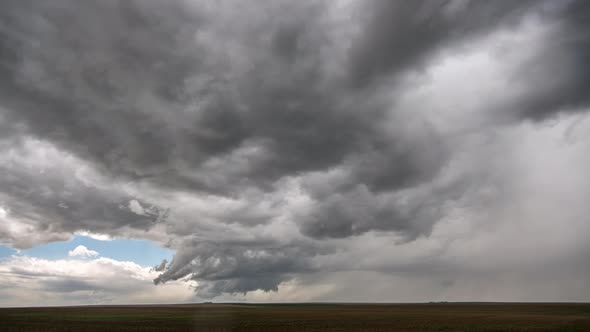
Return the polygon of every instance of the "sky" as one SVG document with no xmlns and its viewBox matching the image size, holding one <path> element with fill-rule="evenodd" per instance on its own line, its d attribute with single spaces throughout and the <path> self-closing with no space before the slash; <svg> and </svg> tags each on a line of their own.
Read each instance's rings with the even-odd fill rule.
<svg viewBox="0 0 590 332">
<path fill-rule="evenodd" d="M 0 306 L 138 303 L 176 303 L 210 301 L 290 302 L 559 301 L 590 301 L 590 204 L 590 119 L 590 2 L 582 0 L 451 0 L 375 1 L 353 0 L 255 1 L 157 0 L 51 1 L 7 0 L 0 2 Z"/>
</svg>

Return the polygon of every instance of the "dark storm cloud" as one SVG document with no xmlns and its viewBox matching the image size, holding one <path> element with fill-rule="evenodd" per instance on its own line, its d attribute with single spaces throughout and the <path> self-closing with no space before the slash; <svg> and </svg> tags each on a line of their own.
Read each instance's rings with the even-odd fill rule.
<svg viewBox="0 0 590 332">
<path fill-rule="evenodd" d="M 130 2 L 108 1 L 82 4 L 68 1 L 59 1 L 41 4 L 10 1 L 4 4 L 2 38 L 8 50 L 3 52 L 2 65 L 3 106 L 12 113 L 9 118 L 12 122 L 23 123 L 29 133 L 48 139 L 85 157 L 101 161 L 116 174 L 120 172 L 131 172 L 140 177 L 153 167 L 163 164 L 173 142 L 167 141 L 165 124 L 157 123 L 150 118 L 149 110 L 141 109 L 141 105 L 131 105 L 127 100 L 141 98 L 142 82 L 148 82 L 150 92 L 161 94 L 167 89 L 174 91 L 183 78 L 163 80 L 167 74 L 173 77 L 190 69 L 177 67 L 188 66 L 190 62 L 181 60 L 183 51 L 174 40 L 182 23 L 182 10 L 174 11 L 175 4 L 163 7 L 178 24 L 163 20 L 158 24 L 158 9 L 152 6 L 138 7 Z M 150 79 L 156 71 L 163 77 L 159 80 Z M 146 168 L 136 167 L 142 163 Z"/>
<path fill-rule="evenodd" d="M 165 272 L 153 281 L 157 284 L 172 280 L 176 280 L 189 276 L 200 284 L 196 287 L 202 297 L 213 297 L 225 292 L 230 293 L 243 293 L 259 289 L 266 291 L 277 290 L 278 285 L 283 281 L 290 279 L 294 273 L 300 273 L 313 270 L 310 258 L 325 251 L 310 241 L 293 244 L 286 244 L 270 238 L 258 237 L 253 240 L 235 241 L 216 241 L 188 239 L 181 246 L 182 250 L 177 253 Z"/>
<path fill-rule="evenodd" d="M 86 182 L 76 174 L 75 158 L 68 163 L 63 160 L 69 158 L 42 144 L 29 143 L 24 146 L 12 145 L 5 142 L 0 142 L 0 149 L 4 154 L 0 168 L 0 199 L 3 205 L 8 208 L 12 217 L 34 224 L 36 232 L 73 232 L 81 230 L 91 230 L 115 235 L 121 227 L 129 227 L 144 230 L 151 228 L 163 211 L 158 207 L 143 202 L 115 187 L 106 187 Z M 25 239 L 14 239 L 13 245 L 18 248 L 33 245 Z M 143 207 L 141 211 L 132 211 L 131 202 Z M 40 165 L 35 158 L 45 158 L 46 165 Z M 0 233 L 3 237 L 8 235 Z M 6 148 L 7 143 L 11 148 Z"/>
<path fill-rule="evenodd" d="M 534 82 L 529 91 L 515 101 L 508 111 L 514 111 L 522 117 L 540 120 L 556 114 L 561 111 L 585 111 L 590 104 L 590 97 L 588 93 L 590 86 L 590 68 L 589 64 L 590 54 L 590 4 L 586 1 L 573 1 L 562 7 L 558 7 L 552 14 L 560 18 L 559 25 L 553 33 L 549 36 L 550 40 L 516 71 L 514 80 L 524 85 Z"/>
<path fill-rule="evenodd" d="M 521 63 L 511 79 L 513 83 L 527 90 L 502 107 L 509 116 L 539 120 L 563 111 L 582 110 L 587 107 L 590 101 L 586 92 L 590 84 L 590 76 L 587 63 L 590 58 L 590 5 L 585 1 L 469 1 L 400 1 L 366 2 L 369 9 L 368 22 L 362 37 L 352 50 L 351 83 L 357 86 L 367 85 L 379 79 L 387 79 L 394 75 L 414 70 L 419 71 L 425 67 L 425 63 L 439 52 L 482 36 L 499 28 L 513 30 L 521 23 L 523 17 L 538 17 L 550 24 L 559 25 L 544 39 L 542 47 Z"/>
<path fill-rule="evenodd" d="M 149 185 L 155 192 L 181 191 L 196 195 L 245 198 L 247 204 L 268 193 L 280 192 L 284 179 L 301 179 L 303 193 L 312 203 L 293 220 L 302 236 L 291 243 L 258 238 L 248 243 L 229 240 L 221 231 L 209 240 L 190 238 L 203 229 L 195 226 L 203 216 L 183 214 L 184 219 L 168 223 L 166 232 L 179 238 L 176 257 L 167 265 L 156 283 L 188 277 L 199 281 L 199 289 L 207 296 L 260 289 L 273 290 L 294 274 L 313 270 L 312 258 L 321 254 L 319 239 L 345 238 L 373 231 L 396 232 L 410 240 L 429 233 L 444 213 L 445 203 L 462 196 L 462 186 L 437 187 L 431 183 L 444 171 L 455 150 L 451 140 L 425 119 L 400 115 L 395 102 L 402 74 L 424 69 L 437 55 L 498 30 L 515 29 L 523 19 L 534 14 L 549 23 L 559 23 L 554 40 L 544 41 L 546 52 L 525 62 L 518 77 L 529 85 L 521 95 L 500 105 L 513 117 L 539 119 L 570 106 L 582 107 L 588 100 L 584 93 L 589 75 L 583 60 L 588 54 L 587 3 L 571 1 L 544 17 L 544 1 L 399 1 L 363 2 L 359 7 L 364 14 L 351 18 L 360 30 L 341 42 L 330 18 L 330 2 L 295 2 L 283 1 L 211 4 L 177 1 L 8 1 L 0 4 L 0 126 L 10 128 L 10 137 L 37 139 L 77 157 L 115 181 Z M 39 174 L 7 164 L 1 168 L 0 187 L 13 214 L 25 218 L 48 217 L 40 229 L 71 231 L 80 229 L 111 234 L 123 226 L 148 230 L 161 213 L 157 207 L 138 213 L 129 205 L 134 198 L 141 207 L 151 205 L 113 187 L 88 187 L 60 172 Z M 217 221 L 257 233 L 255 227 L 276 221 L 275 205 L 270 213 L 248 210 L 217 214 Z M 552 80 L 554 70 L 559 71 L 558 80 Z"/>
<path fill-rule="evenodd" d="M 235 192 L 239 186 L 266 187 L 282 177 L 335 166 L 351 155 L 364 159 L 364 154 L 385 156 L 376 157 L 377 166 L 360 163 L 358 167 L 359 179 L 380 190 L 392 189 L 402 184 L 419 182 L 432 176 L 444 161 L 436 150 L 427 168 L 419 166 L 425 153 L 418 150 L 421 146 L 404 145 L 405 138 L 378 128 L 385 115 L 384 106 L 364 92 L 353 96 L 325 73 L 322 66 L 324 59 L 318 53 L 323 36 L 322 26 L 307 8 L 295 10 L 301 17 L 293 19 L 286 13 L 293 5 L 278 6 L 273 13 L 279 17 L 250 27 L 249 18 L 232 24 L 220 23 L 198 11 L 178 10 L 180 3 L 168 4 L 111 1 L 89 4 L 61 1 L 27 6 L 15 2 L 3 13 L 11 25 L 1 33 L 15 44 L 9 48 L 20 56 L 5 58 L 4 103 L 10 120 L 25 127 L 25 132 L 51 142 L 97 164 L 114 176 L 146 180 L 165 187 L 184 187 L 216 193 Z M 231 52 L 242 52 L 237 59 L 217 58 Z M 216 50 L 219 39 L 230 46 Z M 378 165 L 395 164 L 395 172 Z M 403 142 L 383 149 L 392 140 Z M 416 136 L 429 137 L 428 128 Z M 255 36 L 262 28 L 264 35 Z M 250 154 L 241 151 L 256 150 Z"/>
<path fill-rule="evenodd" d="M 419 235 L 428 234 L 433 222 L 442 217 L 442 203 L 446 197 L 437 197 L 430 201 L 422 197 L 402 202 L 402 198 L 394 195 L 380 195 L 372 194 L 365 186 L 361 186 L 348 192 L 334 194 L 316 203 L 311 211 L 303 220 L 301 229 L 304 234 L 316 238 L 334 237 L 342 238 L 365 233 L 370 230 L 381 231 L 395 231 L 409 239 L 413 239 Z"/>
<path fill-rule="evenodd" d="M 536 5 L 542 1 L 513 1 L 509 0 L 489 1 L 453 0 L 420 0 L 416 1 L 366 1 L 363 8 L 367 11 L 366 24 L 359 41 L 352 47 L 351 68 L 352 84 L 359 86 L 369 84 L 374 80 L 391 76 L 407 70 L 419 70 L 424 67 L 424 62 L 442 48 L 464 41 L 468 38 L 493 31 L 497 28 L 515 24 Z"/>
<path fill-rule="evenodd" d="M 161 272 L 165 270 L 168 263 L 168 260 L 164 259 L 160 264 L 153 267 L 153 270 L 157 272 Z"/>
</svg>

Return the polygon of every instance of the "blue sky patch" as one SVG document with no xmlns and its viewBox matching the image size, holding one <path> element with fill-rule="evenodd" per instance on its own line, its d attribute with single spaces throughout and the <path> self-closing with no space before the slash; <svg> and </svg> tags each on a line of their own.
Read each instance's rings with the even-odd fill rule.
<svg viewBox="0 0 590 332">
<path fill-rule="evenodd" d="M 1 245 L 0 246 L 0 259 L 2 259 L 8 257 L 17 253 L 17 251 L 11 248 Z"/>
<path fill-rule="evenodd" d="M 101 241 L 86 236 L 76 235 L 71 240 L 62 242 L 55 242 L 35 247 L 30 249 L 22 250 L 20 254 L 32 257 L 54 260 L 68 258 L 68 252 L 81 245 L 98 252 L 100 257 L 105 257 L 121 261 L 131 261 L 143 266 L 154 266 L 158 264 L 164 259 L 170 261 L 173 256 L 174 251 L 160 247 L 153 242 L 145 240 L 116 239 L 108 241 Z M 9 256 L 17 252 L 12 249 L 0 246 L 0 258 L 6 249 L 13 251 L 5 256 Z"/>
</svg>

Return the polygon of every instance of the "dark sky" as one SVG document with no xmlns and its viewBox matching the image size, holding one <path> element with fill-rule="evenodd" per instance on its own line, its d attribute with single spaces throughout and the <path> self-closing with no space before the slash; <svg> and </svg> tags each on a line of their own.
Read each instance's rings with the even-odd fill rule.
<svg viewBox="0 0 590 332">
<path fill-rule="evenodd" d="M 589 220 L 590 102 L 590 2 L 582 0 L 512 1 L 427 0 L 389 1 L 244 1 L 2 0 L 0 8 L 0 243 L 20 250 L 67 238 L 78 231 L 124 238 L 153 240 L 177 252 L 171 261 L 158 266 L 155 284 L 193 279 L 199 298 L 230 298 L 235 295 L 272 292 L 274 300 L 290 300 L 293 293 L 314 300 L 356 301 L 491 300 L 586 300 L 590 299 Z M 64 287 L 60 280 L 46 287 Z"/>
</svg>

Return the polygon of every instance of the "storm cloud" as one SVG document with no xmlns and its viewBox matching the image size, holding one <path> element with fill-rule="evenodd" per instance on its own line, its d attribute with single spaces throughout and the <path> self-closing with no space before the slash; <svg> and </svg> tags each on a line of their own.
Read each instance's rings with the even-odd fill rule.
<svg viewBox="0 0 590 332">
<path fill-rule="evenodd" d="M 572 117 L 583 118 L 589 106 L 590 6 L 586 1 L 250 1 L 83 1 L 57 0 L 49 2 L 7 0 L 0 5 L 0 220 L 0 241 L 19 249 L 66 238 L 81 231 L 117 236 L 150 238 L 177 251 L 173 260 L 156 267 L 156 284 L 187 278 L 197 281 L 196 291 L 203 297 L 260 291 L 278 291 L 281 284 L 339 271 L 414 273 L 452 264 L 441 248 L 439 261 L 426 254 L 397 268 L 345 262 L 341 255 L 360 256 L 359 239 L 388 238 L 381 254 L 434 237 L 453 219 L 472 219 L 466 229 L 491 227 L 482 221 L 510 206 L 504 199 L 520 190 L 510 185 L 523 179 L 515 174 L 521 162 L 510 146 L 516 130 L 536 133 L 549 122 L 570 123 Z M 22 240 L 24 231 L 38 235 Z M 513 201 L 524 202 L 525 191 Z M 76 287 L 91 289 L 81 281 Z M 61 281 L 52 285 L 62 290 Z"/>
</svg>

